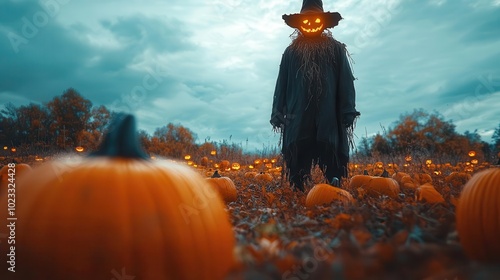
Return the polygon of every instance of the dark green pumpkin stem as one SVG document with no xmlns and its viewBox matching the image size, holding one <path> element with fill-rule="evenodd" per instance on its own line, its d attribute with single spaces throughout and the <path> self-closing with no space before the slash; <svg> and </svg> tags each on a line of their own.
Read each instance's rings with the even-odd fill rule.
<svg viewBox="0 0 500 280">
<path fill-rule="evenodd" d="M 389 174 L 387 170 L 384 169 L 383 174 L 382 172 L 381 177 L 388 178 L 389 178 Z"/>
<path fill-rule="evenodd" d="M 101 143 L 97 151 L 93 152 L 88 156 L 102 156 L 113 157 L 134 158 L 149 159 L 149 156 L 143 151 L 136 129 L 136 125 L 134 116 L 129 114 L 120 113 L 115 116 L 110 124 L 102 142 Z"/>
<path fill-rule="evenodd" d="M 363 175 L 369 175 L 367 170 L 366 169 L 363 171 Z"/>
<path fill-rule="evenodd" d="M 222 177 L 218 172 L 218 170 L 216 170 L 211 177 L 212 178 L 221 178 Z"/>
</svg>

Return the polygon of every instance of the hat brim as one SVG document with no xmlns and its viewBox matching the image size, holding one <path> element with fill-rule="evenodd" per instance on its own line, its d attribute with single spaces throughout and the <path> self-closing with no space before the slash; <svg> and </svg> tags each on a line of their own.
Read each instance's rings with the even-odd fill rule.
<svg viewBox="0 0 500 280">
<path fill-rule="evenodd" d="M 316 13 L 299 13 L 287 15 L 286 14 L 282 16 L 283 19 L 287 25 L 293 28 L 300 28 L 300 27 L 303 17 L 307 16 L 308 17 L 316 15 L 320 16 L 324 18 L 324 29 L 331 28 L 332 28 L 338 25 L 338 23 L 342 18 L 339 12 L 318 12 Z"/>
</svg>

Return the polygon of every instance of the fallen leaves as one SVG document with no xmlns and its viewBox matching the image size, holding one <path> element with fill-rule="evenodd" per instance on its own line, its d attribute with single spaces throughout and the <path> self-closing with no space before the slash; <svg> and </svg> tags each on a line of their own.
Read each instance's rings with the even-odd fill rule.
<svg viewBox="0 0 500 280">
<path fill-rule="evenodd" d="M 235 253 L 237 263 L 226 279 L 415 279 L 470 279 L 478 276 L 481 270 L 464 256 L 455 229 L 455 206 L 460 190 L 442 179 L 434 179 L 432 185 L 426 185 L 430 179 L 424 176 L 419 181 L 425 183 L 417 188 L 402 188 L 397 196 L 367 194 L 364 187 L 349 189 L 350 194 L 357 199 L 347 204 L 338 199 L 322 205 L 305 207 L 307 193 L 295 192 L 286 183 L 278 179 L 263 182 L 241 172 L 232 174 L 238 191 L 238 200 L 227 205 L 238 243 Z M 486 277 L 493 279 L 500 275 L 500 271 L 486 267 Z"/>
</svg>

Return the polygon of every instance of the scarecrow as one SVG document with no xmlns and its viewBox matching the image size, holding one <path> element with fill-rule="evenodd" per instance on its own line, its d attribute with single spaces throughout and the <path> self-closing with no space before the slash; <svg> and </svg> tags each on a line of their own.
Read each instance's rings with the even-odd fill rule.
<svg viewBox="0 0 500 280">
<path fill-rule="evenodd" d="M 355 96 L 354 79 L 347 56 L 345 45 L 334 39 L 329 29 L 335 27 L 342 18 L 338 12 L 324 12 L 322 0 L 304 0 L 300 14 L 282 15 L 285 23 L 296 30 L 291 34 L 292 42 L 285 50 L 282 58 L 274 94 L 272 113 L 270 122 L 274 130 L 281 133 L 282 141 L 282 151 L 290 183 L 298 190 L 304 191 L 304 184 L 310 175 L 311 167 L 316 163 L 321 168 L 328 182 L 340 185 L 341 177 L 347 177 L 347 167 L 349 159 L 349 149 L 353 142 L 353 133 L 355 121 L 360 114 L 355 108 Z"/>
</svg>

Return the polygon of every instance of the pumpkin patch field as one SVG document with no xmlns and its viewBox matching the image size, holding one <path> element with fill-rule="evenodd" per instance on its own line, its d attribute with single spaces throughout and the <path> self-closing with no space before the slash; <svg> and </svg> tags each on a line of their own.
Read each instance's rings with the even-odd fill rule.
<svg viewBox="0 0 500 280">
<path fill-rule="evenodd" d="M 476 164 L 417 164 L 407 160 L 387 162 L 350 162 L 350 178 L 344 178 L 339 185 L 333 186 L 325 182 L 319 168 L 314 168 L 305 192 L 294 192 L 288 183 L 280 157 L 237 160 L 228 157 L 214 162 L 210 155 L 188 156 L 178 160 L 156 158 L 144 153 L 135 133 L 135 124 L 131 116 L 123 116 L 114 123 L 98 149 L 90 154 L 55 158 L 44 163 L 26 162 L 32 166 L 15 178 L 15 190 L 8 170 L 2 172 L 0 247 L 0 279 L 294 279 L 500 279 L 500 167 L 486 162 Z M 10 163 L 4 168 L 13 169 L 16 164 Z"/>
</svg>

